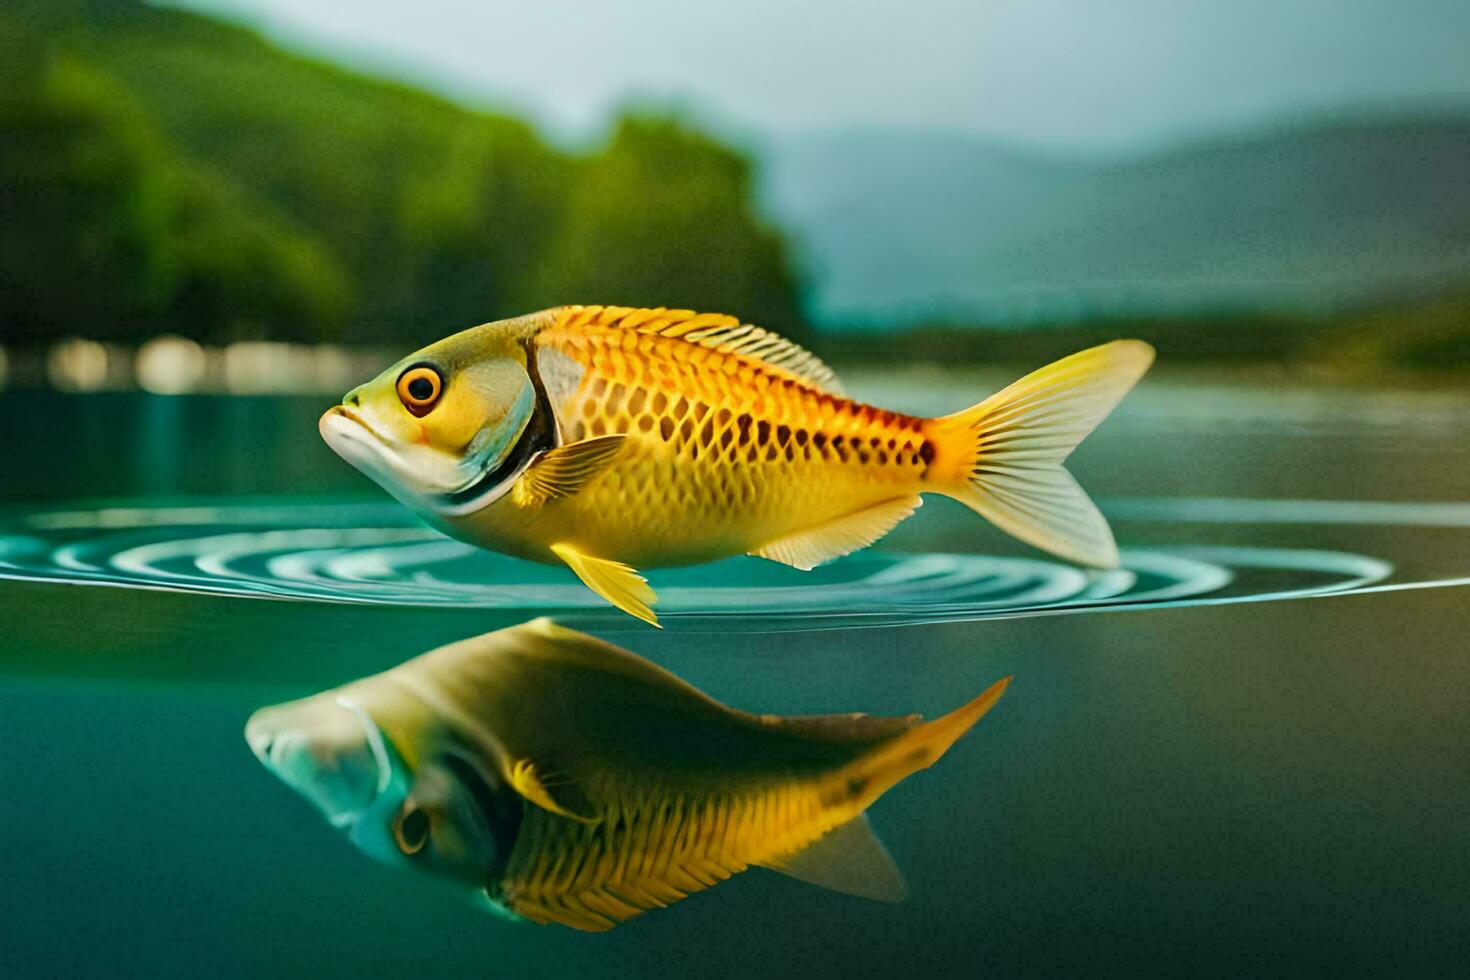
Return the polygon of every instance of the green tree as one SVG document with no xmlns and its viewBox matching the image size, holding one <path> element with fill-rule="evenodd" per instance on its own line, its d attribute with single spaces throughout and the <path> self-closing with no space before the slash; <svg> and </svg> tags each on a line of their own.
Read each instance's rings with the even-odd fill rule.
<svg viewBox="0 0 1470 980">
<path fill-rule="evenodd" d="M 549 247 L 537 277 L 527 283 L 526 307 L 572 302 L 684 307 L 713 312 L 727 312 L 802 340 L 806 330 L 783 238 L 754 213 L 750 164 L 734 151 L 678 123 L 642 116 L 622 118 L 607 146 L 579 167 L 569 194 L 566 218 Z"/>
<path fill-rule="evenodd" d="M 178 272 L 167 308 L 158 323 L 172 332 L 216 342 L 247 338 L 270 338 L 305 342 L 335 339 L 353 300 L 350 279 L 324 245 L 228 179 L 182 163 L 174 168 L 171 183 L 175 198 L 170 224 L 170 243 Z"/>
<path fill-rule="evenodd" d="M 749 165 L 737 152 L 675 123 L 643 117 L 622 120 L 609 144 L 589 156 L 571 155 L 547 145 L 527 124 L 281 51 L 248 31 L 180 10 L 101 0 L 13 0 L 0 23 L 22 23 L 27 57 L 0 66 L 17 81 L 0 94 L 0 214 L 4 222 L 5 331 L 38 341 L 62 333 L 138 338 L 165 329 L 208 340 L 256 336 L 420 345 L 460 327 L 561 302 L 659 303 L 727 311 L 794 335 L 803 327 L 783 239 L 754 212 Z"/>
<path fill-rule="evenodd" d="M 73 333 L 102 338 L 128 335 L 146 314 L 164 307 L 175 274 L 168 242 L 168 189 L 159 167 L 164 151 L 139 108 L 104 74 L 74 60 L 57 56 L 11 22 L 0 21 L 6 57 L 0 83 L 0 332 L 7 341 L 22 341 Z"/>
</svg>

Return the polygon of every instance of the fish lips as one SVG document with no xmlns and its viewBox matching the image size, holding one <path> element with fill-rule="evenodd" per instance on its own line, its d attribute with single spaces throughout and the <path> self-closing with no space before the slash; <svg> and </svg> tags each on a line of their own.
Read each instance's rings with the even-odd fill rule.
<svg viewBox="0 0 1470 980">
<path fill-rule="evenodd" d="M 458 488 L 464 481 L 454 472 L 454 479 L 441 486 L 425 478 L 434 468 L 429 460 L 410 461 L 355 412 L 343 405 L 336 405 L 326 411 L 319 421 L 319 433 L 331 449 L 352 466 L 367 475 L 401 502 L 414 509 L 423 509 L 438 495 Z"/>
<path fill-rule="evenodd" d="M 358 706 L 338 700 L 325 702 L 312 700 L 262 708 L 248 720 L 244 734 L 249 747 L 265 767 L 313 805 L 336 827 L 347 828 L 375 806 L 394 779 L 393 765 L 382 735 L 373 721 Z"/>
</svg>

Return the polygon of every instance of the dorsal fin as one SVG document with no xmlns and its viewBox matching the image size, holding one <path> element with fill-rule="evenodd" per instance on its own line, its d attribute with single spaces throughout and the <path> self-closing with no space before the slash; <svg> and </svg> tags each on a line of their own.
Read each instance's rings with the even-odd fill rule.
<svg viewBox="0 0 1470 980">
<path fill-rule="evenodd" d="M 815 355 L 803 347 L 759 326 L 743 323 L 733 316 L 680 309 L 601 306 L 567 306 L 558 311 L 561 325 L 570 328 L 595 326 L 631 329 L 648 334 L 677 338 L 710 349 L 751 358 L 830 394 L 842 395 L 842 388 L 834 372 Z"/>
</svg>

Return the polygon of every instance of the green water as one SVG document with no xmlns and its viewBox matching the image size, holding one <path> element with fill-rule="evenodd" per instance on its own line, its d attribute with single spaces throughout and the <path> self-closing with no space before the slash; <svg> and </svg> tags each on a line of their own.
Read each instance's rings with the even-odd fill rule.
<svg viewBox="0 0 1470 980">
<path fill-rule="evenodd" d="M 796 583 L 752 558 L 701 569 L 688 616 L 661 633 L 568 599 L 561 617 L 633 649 L 733 705 L 771 713 L 942 711 L 1014 673 L 1006 700 L 934 768 L 903 783 L 874 805 L 871 819 L 911 881 L 905 906 L 868 904 L 757 870 L 602 936 L 494 921 L 428 882 L 374 865 L 257 764 L 240 734 L 256 706 L 377 670 L 443 642 L 536 614 L 524 595 L 488 606 L 436 591 L 478 572 L 518 577 L 516 564 L 433 565 L 433 588 L 397 605 L 320 596 L 294 601 L 33 580 L 66 535 L 26 523 L 38 514 L 91 513 L 91 501 L 148 509 L 228 499 L 234 506 L 328 507 L 356 522 L 382 498 L 316 439 L 317 400 L 1 395 L 0 523 L 33 539 L 24 580 L 0 580 L 0 823 L 0 958 L 5 975 L 296 976 L 404 974 L 470 976 L 878 975 L 1295 971 L 1458 973 L 1470 952 L 1470 591 L 1443 583 L 1470 575 L 1470 523 L 1463 508 L 1420 505 L 1470 500 L 1470 400 L 1453 394 L 1251 393 L 1159 383 L 1140 392 L 1076 455 L 1074 468 L 1114 519 L 1123 546 L 1141 555 L 1203 555 L 1235 577 L 1196 592 L 1234 604 L 1128 605 L 1098 616 L 1091 601 L 980 621 L 973 594 L 946 597 L 947 620 L 854 630 L 849 619 L 792 623 L 770 611 L 740 614 L 741 595 Z M 957 507 L 934 501 L 883 543 L 884 563 L 937 553 L 1034 559 Z M 989 379 L 855 382 L 859 395 L 914 411 L 951 409 L 994 384 Z M 1266 601 L 1320 573 L 1325 554 L 1379 562 L 1381 592 Z M 1247 575 L 1220 555 L 1295 554 L 1303 567 Z M 230 563 L 212 582 L 298 577 L 263 563 Z M 866 566 L 839 565 L 823 574 L 847 588 Z M 723 618 L 692 615 L 699 603 L 722 602 Z M 558 585 L 553 573 L 525 565 L 525 579 Z M 683 585 L 678 572 L 654 579 L 667 590 Z M 846 592 L 843 612 L 874 600 Z"/>
</svg>

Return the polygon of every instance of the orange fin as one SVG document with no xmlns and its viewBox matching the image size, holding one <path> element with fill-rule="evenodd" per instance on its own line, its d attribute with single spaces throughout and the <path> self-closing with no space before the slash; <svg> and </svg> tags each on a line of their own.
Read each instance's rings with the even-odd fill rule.
<svg viewBox="0 0 1470 980">
<path fill-rule="evenodd" d="M 1116 567 L 1119 553 L 1106 520 L 1062 464 L 1069 454 L 1103 420 L 1149 368 L 1155 355 L 1149 344 L 1134 340 L 1113 342 L 1074 354 L 1028 375 L 980 404 L 931 423 L 944 448 L 960 465 L 934 488 L 964 503 L 1002 530 L 1038 548 L 1087 566 Z"/>
<path fill-rule="evenodd" d="M 637 571 L 627 564 L 585 554 L 569 544 L 558 543 L 550 546 L 550 550 L 569 566 L 585 585 L 619 609 L 654 626 L 660 626 L 651 608 L 657 601 L 657 594 Z"/>
<path fill-rule="evenodd" d="M 624 446 L 626 435 L 615 434 L 580 441 L 556 448 L 543 454 L 525 470 L 515 488 L 517 502 L 523 505 L 538 505 L 555 498 L 570 496 L 578 492 L 586 481 L 606 468 Z"/>
<path fill-rule="evenodd" d="M 869 546 L 885 535 L 922 505 L 922 499 L 917 495 L 887 501 L 768 543 L 750 553 L 803 570 L 809 570 L 823 563 Z"/>
<path fill-rule="evenodd" d="M 842 395 L 842 388 L 833 370 L 805 348 L 761 327 L 742 323 L 737 317 L 680 309 L 589 306 L 571 306 L 558 311 L 565 326 L 572 328 L 591 325 L 634 329 L 642 333 L 676 338 L 710 349 L 754 359 L 828 393 Z"/>
</svg>

